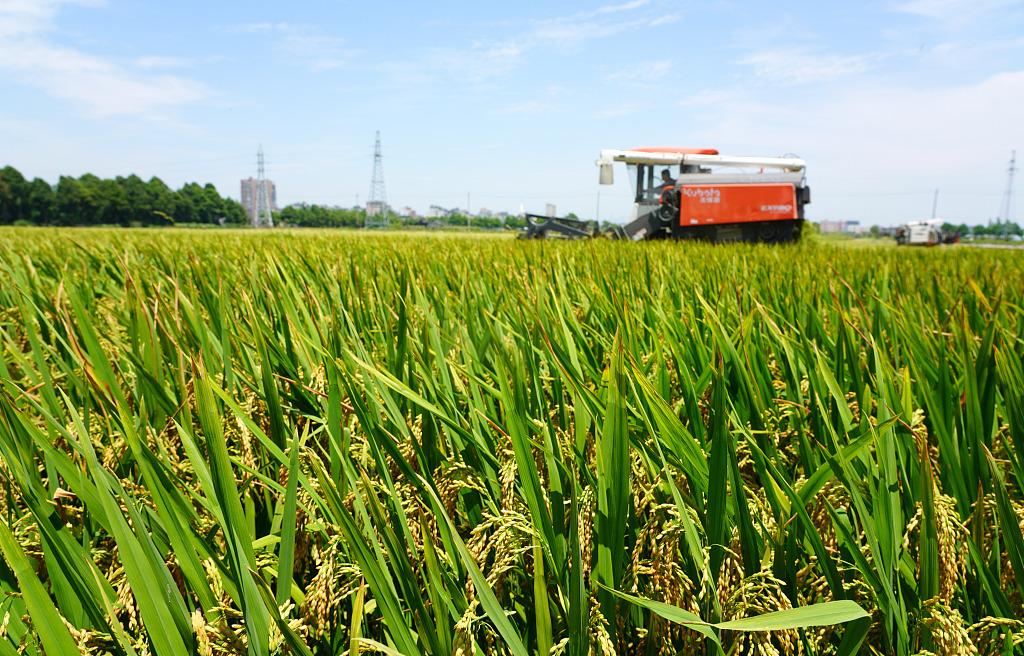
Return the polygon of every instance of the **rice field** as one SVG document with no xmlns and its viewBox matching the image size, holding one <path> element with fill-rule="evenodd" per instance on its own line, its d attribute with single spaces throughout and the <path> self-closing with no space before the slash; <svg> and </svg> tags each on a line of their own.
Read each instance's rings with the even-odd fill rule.
<svg viewBox="0 0 1024 656">
<path fill-rule="evenodd" d="M 773 654 L 1018 654 L 1024 647 L 1024 261 L 1015 251 L 875 249 L 657 243 L 529 243 L 478 237 L 301 232 L 1 229 L 0 236 L 0 654 L 224 655 L 237 654 L 571 655 Z"/>
</svg>

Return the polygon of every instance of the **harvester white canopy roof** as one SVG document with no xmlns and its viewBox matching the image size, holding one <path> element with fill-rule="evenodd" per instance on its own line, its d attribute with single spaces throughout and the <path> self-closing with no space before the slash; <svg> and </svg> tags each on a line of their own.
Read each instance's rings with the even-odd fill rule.
<svg viewBox="0 0 1024 656">
<path fill-rule="evenodd" d="M 803 159 L 795 157 L 741 157 L 700 154 L 689 154 L 678 152 L 652 152 L 602 149 L 600 158 L 595 162 L 598 166 L 609 165 L 616 161 L 638 164 L 668 165 L 677 164 L 686 164 L 720 166 L 757 167 L 785 169 L 791 171 L 802 171 L 806 165 Z"/>
</svg>

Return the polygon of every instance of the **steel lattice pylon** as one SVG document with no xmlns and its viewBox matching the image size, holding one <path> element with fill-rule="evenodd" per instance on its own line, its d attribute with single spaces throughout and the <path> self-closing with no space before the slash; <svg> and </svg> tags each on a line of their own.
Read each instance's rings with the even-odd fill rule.
<svg viewBox="0 0 1024 656">
<path fill-rule="evenodd" d="M 256 189 L 255 210 L 252 224 L 254 228 L 269 227 L 273 227 L 273 221 L 269 186 L 265 178 L 264 157 L 263 149 L 261 143 L 258 153 L 258 173 Z"/>
<path fill-rule="evenodd" d="M 1004 201 L 1001 214 L 1003 223 L 1009 223 L 1011 220 L 1011 209 L 1013 186 L 1013 179 L 1016 168 L 1015 166 L 1016 152 L 1015 149 L 1012 153 L 1008 170 L 1008 181 L 1006 190 L 1004 196 Z"/>
<path fill-rule="evenodd" d="M 390 211 L 387 203 L 382 161 L 380 132 L 376 131 L 376 137 L 373 173 L 370 191 L 366 206 L 366 212 L 364 226 L 368 228 L 388 228 Z"/>
</svg>

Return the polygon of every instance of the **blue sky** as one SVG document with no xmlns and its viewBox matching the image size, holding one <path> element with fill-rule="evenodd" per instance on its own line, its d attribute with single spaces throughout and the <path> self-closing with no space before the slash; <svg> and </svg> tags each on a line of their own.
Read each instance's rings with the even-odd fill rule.
<svg viewBox="0 0 1024 656">
<path fill-rule="evenodd" d="M 1004 0 L 903 0 L 853 3 L 632 0 L 621 2 L 361 2 L 333 0 L 293 3 L 256 1 L 0 0 L 0 163 L 55 184 L 60 175 L 157 176 L 176 189 L 188 181 L 213 182 L 223 194 L 238 198 L 239 180 L 256 174 L 256 151 L 262 142 L 280 205 L 298 201 L 343 206 L 364 203 L 370 188 L 375 130 L 381 130 L 388 201 L 423 212 L 432 204 L 480 209 L 542 212 L 547 202 L 587 218 L 621 221 L 629 215 L 629 198 L 623 169 L 613 187 L 600 187 L 594 162 L 600 149 L 664 145 L 716 147 L 724 154 L 768 156 L 795 153 L 805 158 L 813 199 L 807 215 L 815 220 L 857 220 L 884 225 L 931 216 L 934 190 L 939 189 L 938 216 L 957 222 L 980 223 L 1000 215 L 1012 149 L 1024 160 L 1024 2 Z M 1010 218 L 1024 219 L 1020 184 Z"/>
</svg>

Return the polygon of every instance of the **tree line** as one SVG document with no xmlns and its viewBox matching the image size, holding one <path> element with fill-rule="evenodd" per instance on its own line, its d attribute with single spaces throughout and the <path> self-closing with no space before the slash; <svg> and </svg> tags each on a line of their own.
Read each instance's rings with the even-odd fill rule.
<svg viewBox="0 0 1024 656">
<path fill-rule="evenodd" d="M 0 224 L 67 226 L 113 225 L 141 225 L 208 224 L 212 225 L 243 224 L 249 221 L 242 204 L 220 195 L 212 184 L 188 183 L 175 192 L 156 176 L 145 182 L 136 175 L 105 180 L 89 173 L 77 178 L 63 175 L 55 186 L 39 178 L 29 181 L 12 166 L 0 169 Z"/>
<path fill-rule="evenodd" d="M 987 225 L 982 225 L 968 226 L 964 224 L 957 226 L 950 223 L 943 223 L 942 230 L 947 233 L 956 233 L 958 236 L 963 237 L 969 234 L 977 237 L 984 237 L 1005 238 L 1009 236 L 1024 236 L 1024 230 L 1015 222 L 996 219 L 995 222 L 991 222 Z"/>
<path fill-rule="evenodd" d="M 332 208 L 313 204 L 299 203 L 288 206 L 273 214 L 275 225 L 285 225 L 295 227 L 330 227 L 359 228 L 364 225 L 366 216 L 363 209 Z M 504 218 L 475 216 L 468 217 L 462 214 L 452 214 L 444 217 L 434 218 L 398 216 L 391 214 L 390 224 L 413 227 L 422 226 L 439 221 L 453 228 L 465 228 L 468 220 L 471 227 L 484 229 L 513 228 L 521 228 L 525 226 L 525 220 L 510 216 Z"/>
<path fill-rule="evenodd" d="M 244 225 L 250 221 L 243 206 L 235 200 L 221 196 L 212 184 L 187 183 L 177 191 L 170 189 L 158 176 L 145 181 L 135 175 L 104 180 L 90 173 L 79 177 L 61 176 L 55 186 L 37 177 L 30 181 L 11 165 L 0 169 L 0 225 L 81 226 L 116 225 L 126 226 L 215 225 Z M 273 213 L 274 225 L 298 227 L 362 228 L 366 217 L 363 208 L 345 209 L 299 203 Z M 457 213 L 438 218 L 402 217 L 391 214 L 391 225 L 415 227 L 439 221 L 453 228 L 464 228 L 467 224 L 476 229 L 522 229 L 527 222 L 511 215 L 503 218 L 475 216 L 470 217 Z"/>
</svg>

